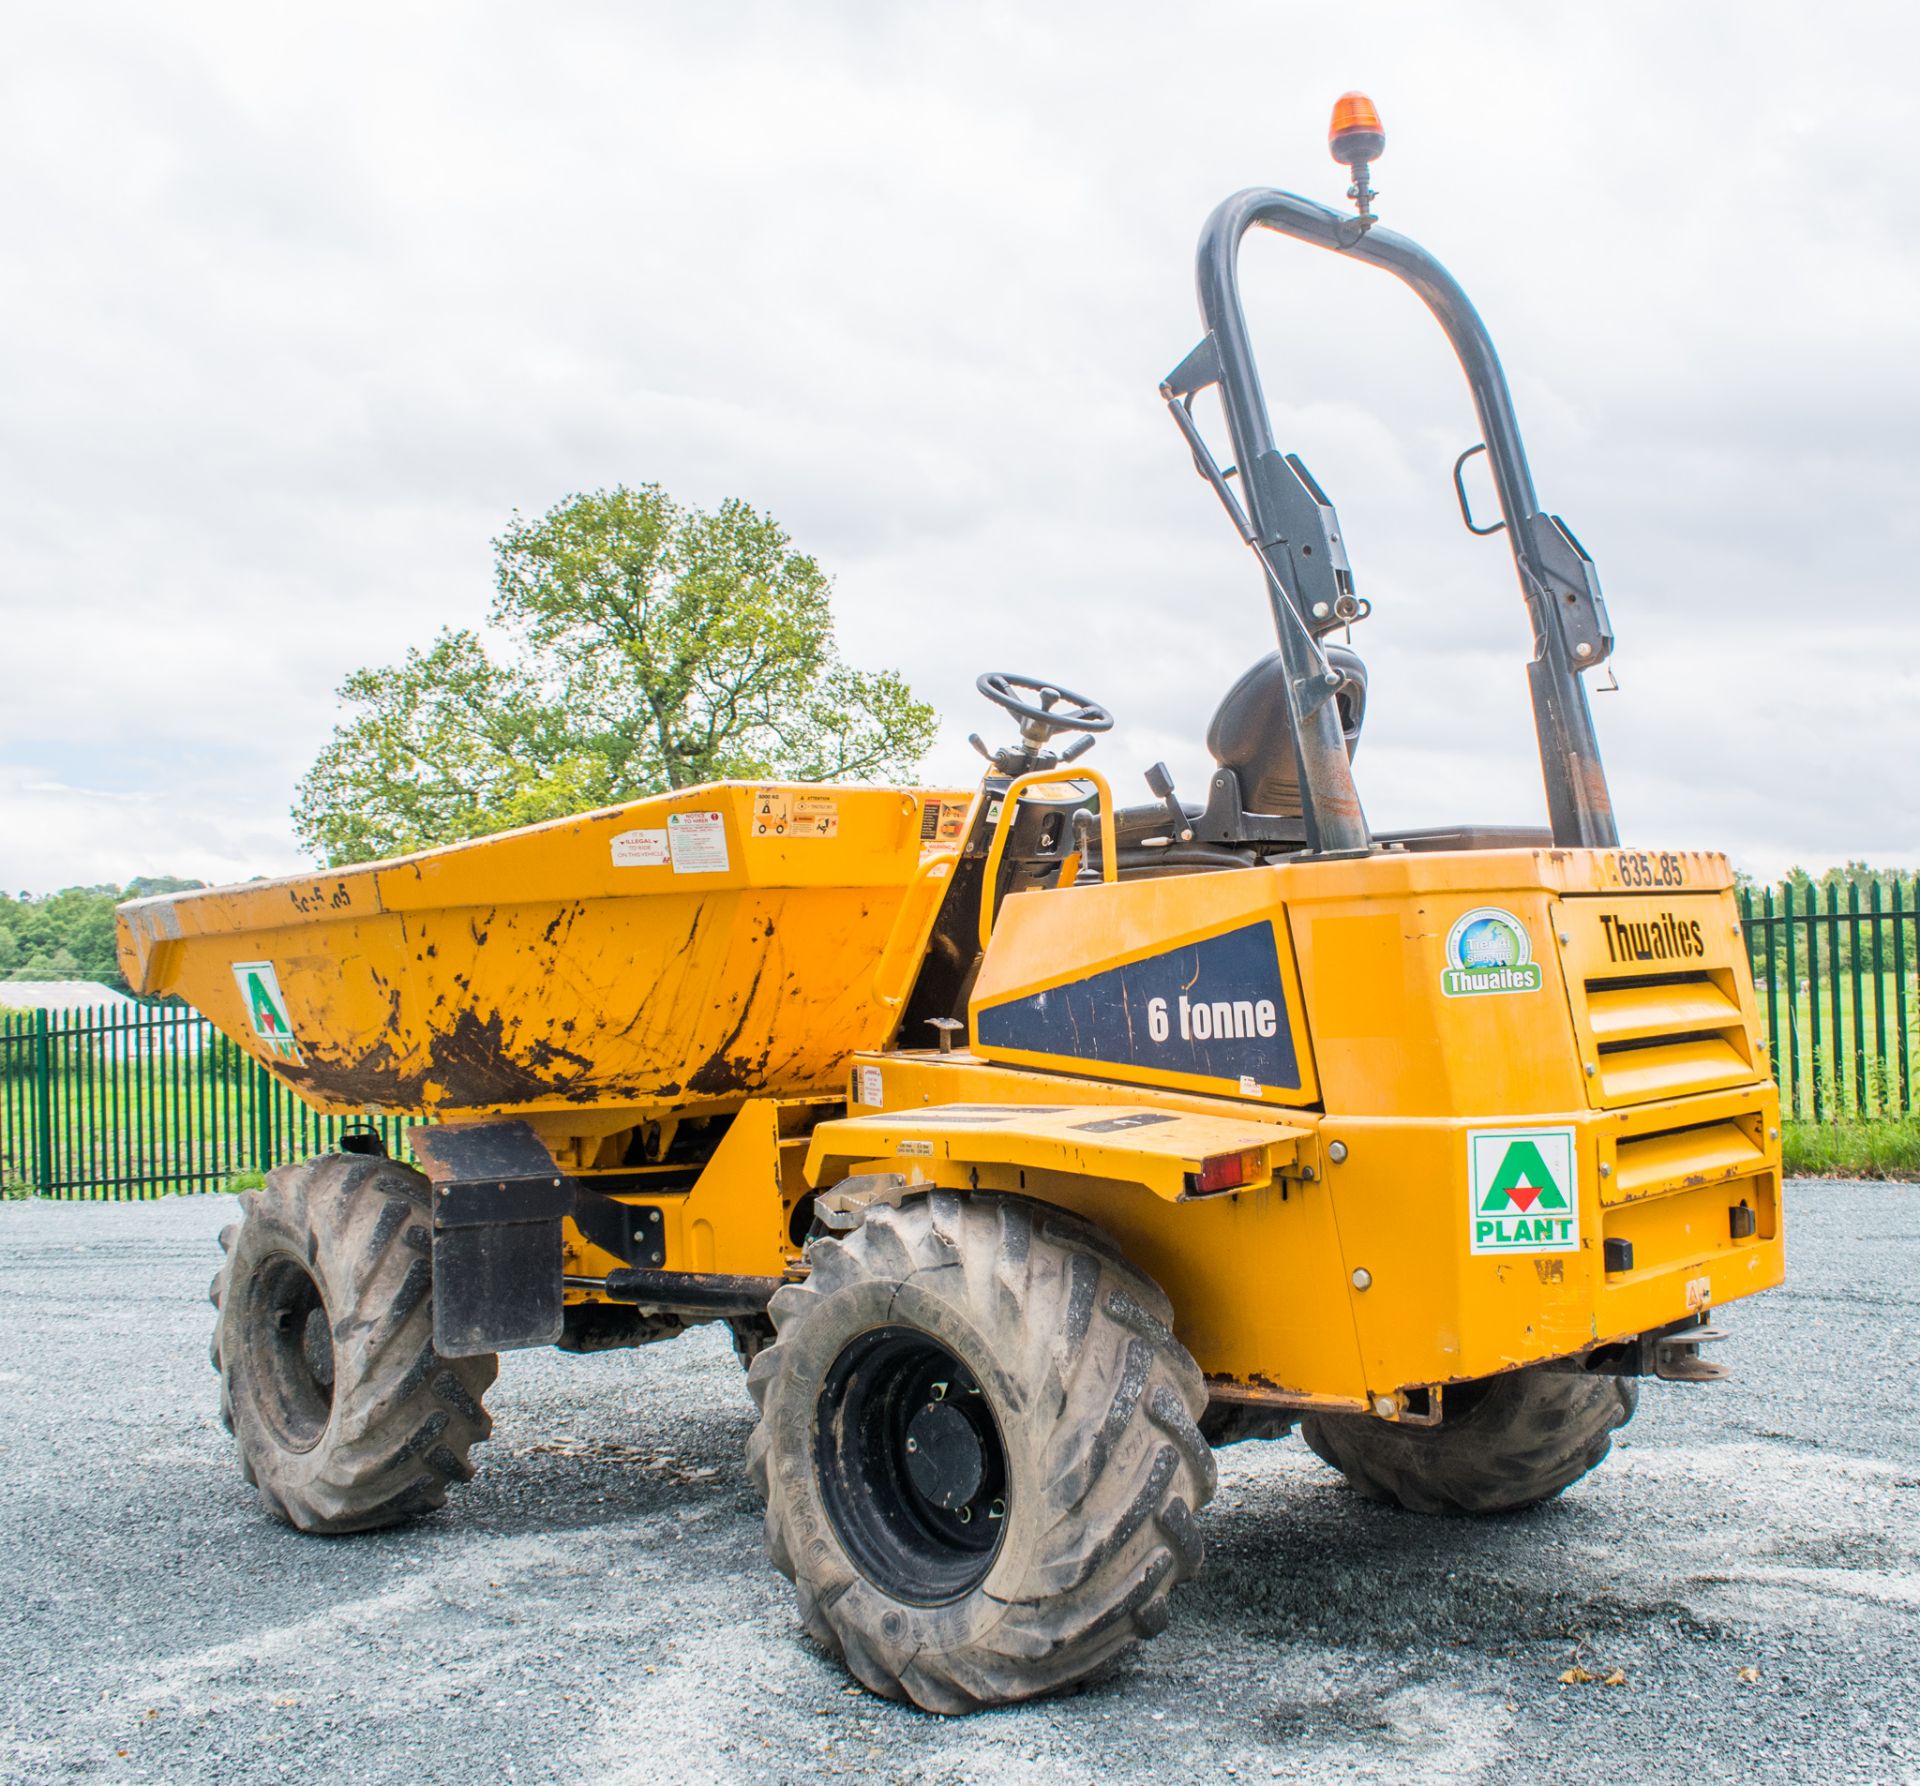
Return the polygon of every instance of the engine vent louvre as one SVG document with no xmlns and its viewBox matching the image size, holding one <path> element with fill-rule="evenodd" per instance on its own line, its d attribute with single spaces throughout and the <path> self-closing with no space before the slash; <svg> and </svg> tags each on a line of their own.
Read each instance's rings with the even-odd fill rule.
<svg viewBox="0 0 1920 1786">
<path fill-rule="evenodd" d="M 1756 1070 L 1745 1017 L 1729 970 L 1701 969 L 1663 973 L 1589 977 L 1583 985 L 1589 1028 L 1596 1048 L 1599 1102 L 1608 1106 L 1719 1089 L 1751 1080 Z"/>
</svg>

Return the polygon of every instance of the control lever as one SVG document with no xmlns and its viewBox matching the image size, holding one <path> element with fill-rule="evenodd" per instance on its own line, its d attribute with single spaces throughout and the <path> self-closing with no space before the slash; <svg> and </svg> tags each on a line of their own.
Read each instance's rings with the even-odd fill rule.
<svg viewBox="0 0 1920 1786">
<path fill-rule="evenodd" d="M 1063 752 L 1058 759 L 1061 764 L 1072 762 L 1094 747 L 1097 739 L 1090 733 Z"/>
<path fill-rule="evenodd" d="M 1165 805 L 1171 820 L 1174 837 L 1181 842 L 1191 842 L 1195 834 L 1184 807 L 1175 795 L 1173 779 L 1164 762 L 1156 762 L 1146 771 L 1145 776 L 1149 791 Z"/>
<path fill-rule="evenodd" d="M 974 749 L 991 763 L 995 760 L 993 754 L 977 732 L 969 735 L 967 741 Z"/>
</svg>

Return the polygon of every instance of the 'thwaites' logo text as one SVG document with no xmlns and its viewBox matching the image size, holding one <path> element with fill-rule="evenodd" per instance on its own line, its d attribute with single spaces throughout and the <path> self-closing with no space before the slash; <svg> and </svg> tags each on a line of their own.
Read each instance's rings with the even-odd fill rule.
<svg viewBox="0 0 1920 1786">
<path fill-rule="evenodd" d="M 1680 961 L 1706 954 L 1702 927 L 1698 919 L 1684 919 L 1669 911 L 1647 920 L 1627 920 L 1602 912 L 1600 919 L 1611 962 L 1642 963 L 1661 961 Z"/>
</svg>

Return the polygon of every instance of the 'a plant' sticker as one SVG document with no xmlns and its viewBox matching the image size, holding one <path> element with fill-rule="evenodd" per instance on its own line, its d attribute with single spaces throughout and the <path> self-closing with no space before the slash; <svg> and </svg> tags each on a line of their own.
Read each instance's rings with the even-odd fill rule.
<svg viewBox="0 0 1920 1786">
<path fill-rule="evenodd" d="M 276 1058 L 298 1063 L 302 1058 L 274 968 L 270 961 L 233 964 L 233 971 L 252 1029 Z"/>
<path fill-rule="evenodd" d="M 1566 1252 L 1578 1250 L 1578 1185 L 1573 1127 L 1469 1131 L 1470 1249 L 1473 1254 Z"/>
</svg>

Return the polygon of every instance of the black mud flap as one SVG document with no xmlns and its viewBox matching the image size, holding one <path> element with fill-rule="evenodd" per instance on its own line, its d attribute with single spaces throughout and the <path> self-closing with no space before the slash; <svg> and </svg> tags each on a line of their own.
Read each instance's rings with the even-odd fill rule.
<svg viewBox="0 0 1920 1786">
<path fill-rule="evenodd" d="M 431 1183 L 433 1202 L 432 1246 L 434 1343 L 442 1356 L 464 1356 L 557 1343 L 563 1332 L 563 1219 L 573 1211 L 575 1186 L 527 1123 L 512 1121 L 418 1127 L 409 1139 Z"/>
</svg>

